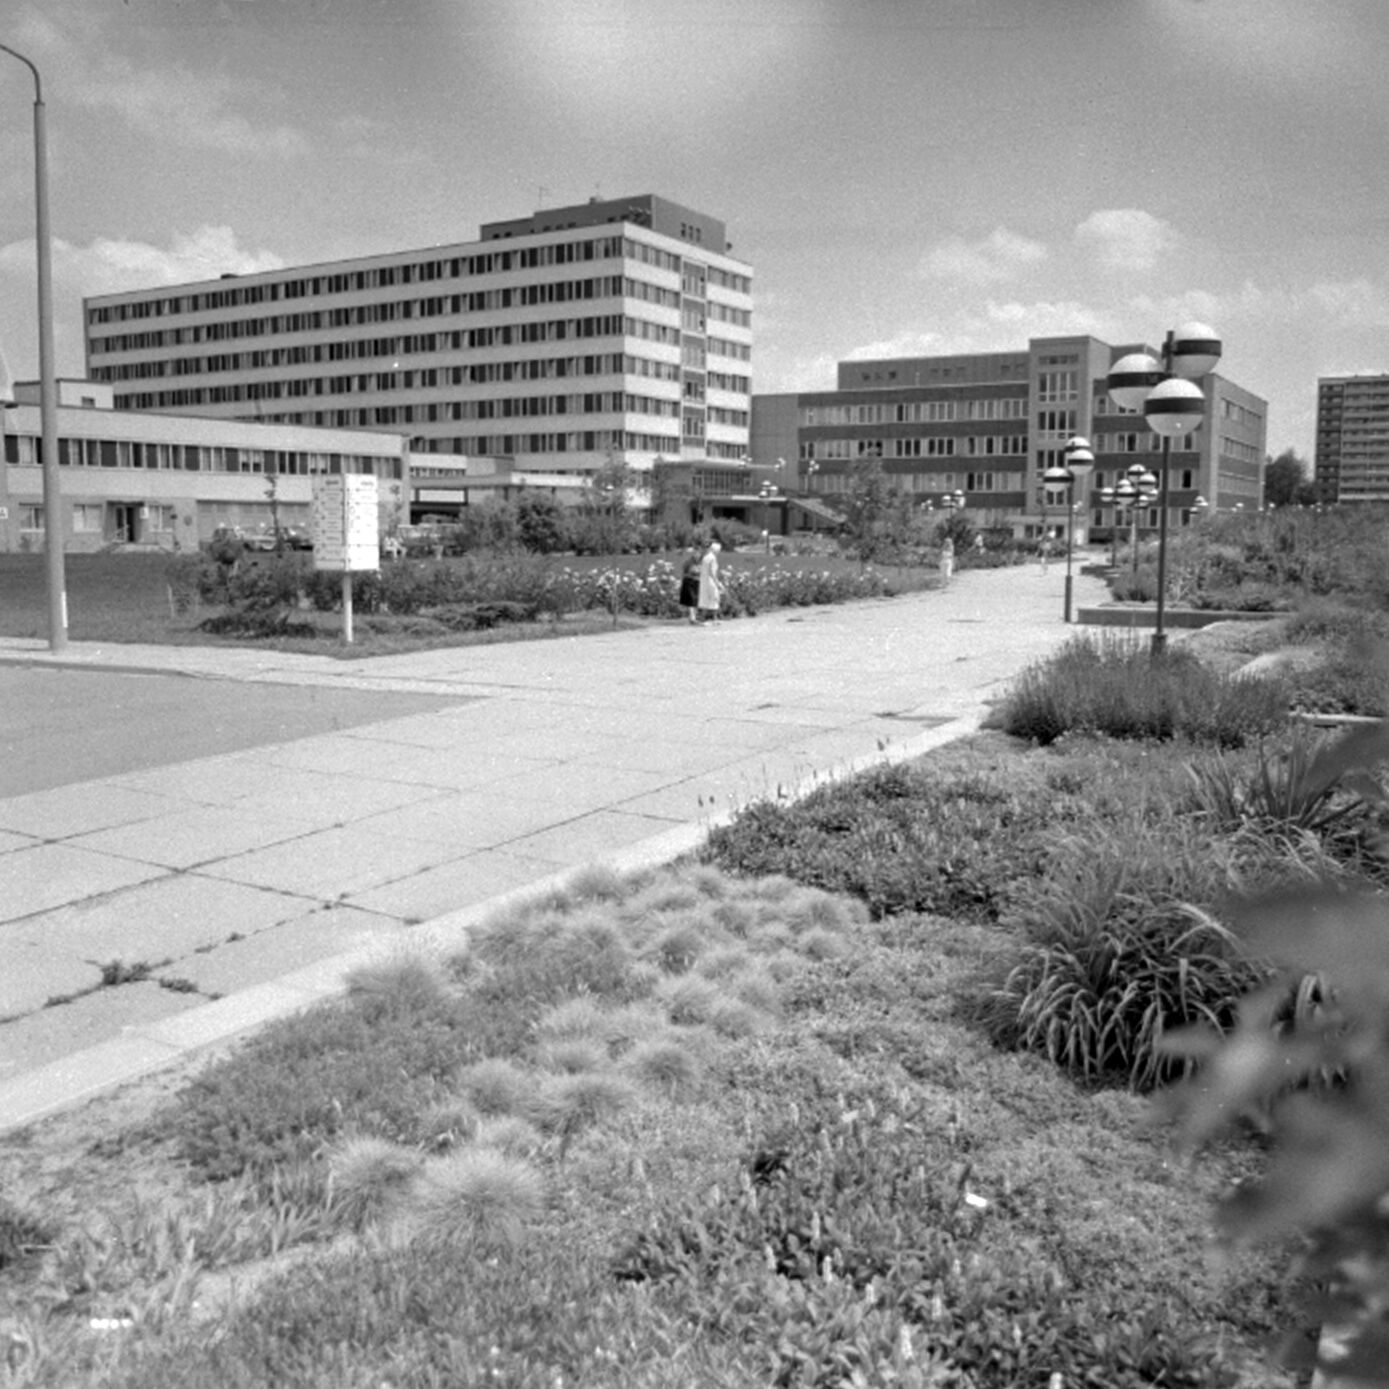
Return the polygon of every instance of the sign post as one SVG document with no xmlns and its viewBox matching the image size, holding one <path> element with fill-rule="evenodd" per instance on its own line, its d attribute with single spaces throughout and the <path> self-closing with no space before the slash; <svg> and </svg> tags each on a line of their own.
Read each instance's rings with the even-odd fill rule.
<svg viewBox="0 0 1389 1389">
<path fill-rule="evenodd" d="M 355 570 L 375 571 L 379 569 L 379 526 L 377 478 L 365 475 L 328 475 L 314 477 L 313 490 L 312 531 L 315 570 L 342 572 L 343 639 L 347 645 L 354 640 L 351 573 Z"/>
</svg>

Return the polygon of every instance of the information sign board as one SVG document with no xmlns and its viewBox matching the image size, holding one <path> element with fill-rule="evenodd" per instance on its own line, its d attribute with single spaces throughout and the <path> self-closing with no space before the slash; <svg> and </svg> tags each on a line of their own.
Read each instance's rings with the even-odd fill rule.
<svg viewBox="0 0 1389 1389">
<path fill-rule="evenodd" d="M 315 569 L 343 572 L 377 570 L 380 563 L 377 477 L 364 475 L 316 476 L 313 481 L 312 532 Z"/>
</svg>

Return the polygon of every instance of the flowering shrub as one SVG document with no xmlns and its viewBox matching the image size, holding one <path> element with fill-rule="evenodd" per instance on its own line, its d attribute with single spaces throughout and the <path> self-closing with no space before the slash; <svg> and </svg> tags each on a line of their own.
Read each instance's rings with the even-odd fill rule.
<svg viewBox="0 0 1389 1389">
<path fill-rule="evenodd" d="M 870 567 L 857 572 L 805 571 L 776 567 L 749 569 L 725 567 L 721 575 L 723 614 L 746 617 L 781 607 L 821 605 L 882 596 L 890 591 L 884 576 Z M 657 560 L 641 571 L 614 567 L 582 572 L 567 567 L 553 573 L 550 580 L 566 594 L 568 610 L 606 609 L 650 617 L 678 617 L 679 571 L 671 561 Z"/>
</svg>

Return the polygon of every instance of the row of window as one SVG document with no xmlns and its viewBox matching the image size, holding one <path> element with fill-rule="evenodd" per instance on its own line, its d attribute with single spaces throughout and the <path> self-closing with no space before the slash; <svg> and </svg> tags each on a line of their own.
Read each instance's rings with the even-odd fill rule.
<svg viewBox="0 0 1389 1389">
<path fill-rule="evenodd" d="M 801 426 L 826 426 L 855 424 L 922 423 L 987 420 L 1026 419 L 1029 412 L 1026 396 L 967 400 L 943 400 L 885 403 L 820 405 L 801 407 L 799 418 Z"/>
<path fill-rule="evenodd" d="M 1078 399 L 1078 376 L 1075 370 L 1040 371 L 1037 380 L 1037 399 L 1039 403 L 1055 403 Z"/>
<path fill-rule="evenodd" d="M 1261 427 L 1263 423 L 1263 416 L 1261 412 L 1252 409 L 1227 397 L 1220 397 L 1220 417 L 1226 419 L 1255 428 Z"/>
<path fill-rule="evenodd" d="M 557 282 L 484 291 L 472 294 L 375 303 L 254 318 L 234 319 L 167 332 L 95 337 L 89 342 L 93 355 L 173 346 L 357 327 L 373 324 L 485 312 L 499 312 L 544 304 L 620 299 L 649 303 L 668 309 L 680 308 L 680 296 L 675 292 L 644 281 L 615 276 L 576 282 Z M 751 327 L 751 313 L 746 310 L 730 310 L 713 316 Z"/>
<path fill-rule="evenodd" d="M 609 450 L 633 450 L 665 453 L 678 458 L 680 442 L 677 437 L 625 430 L 605 429 L 571 432 L 458 436 L 452 440 L 431 440 L 425 445 L 443 444 L 451 446 L 451 451 L 467 455 L 487 455 L 550 454 L 576 452 L 599 452 Z"/>
<path fill-rule="evenodd" d="M 1098 454 L 1123 453 L 1159 453 L 1162 448 L 1162 437 L 1149 431 L 1128 431 L 1116 432 L 1106 431 L 1094 434 L 1091 441 L 1092 451 Z M 1172 450 L 1179 452 L 1194 451 L 1197 447 L 1195 433 L 1172 440 Z"/>
<path fill-rule="evenodd" d="M 1219 453 L 1222 459 L 1232 459 L 1251 464 L 1258 464 L 1261 460 L 1261 453 L 1257 446 L 1221 434 L 1218 443 Z"/>
<path fill-rule="evenodd" d="M 890 481 L 910 492 L 937 494 L 962 490 L 967 493 L 1019 492 L 1023 487 L 1020 473 L 1008 471 L 986 471 L 962 473 L 931 471 L 914 471 L 893 474 Z M 808 479 L 809 490 L 827 493 L 845 493 L 852 489 L 854 482 L 850 472 L 813 473 Z"/>
<path fill-rule="evenodd" d="M 270 475 L 361 474 L 398 479 L 403 475 L 401 458 L 321 451 L 269 450 L 224 446 L 158 443 L 125 440 L 59 437 L 58 460 L 63 466 L 233 473 L 262 473 Z M 4 459 L 7 464 L 41 466 L 43 453 L 41 437 L 5 433 L 4 437 Z"/>
<path fill-rule="evenodd" d="M 801 446 L 801 456 L 806 459 L 839 460 L 871 456 L 894 458 L 972 456 L 1025 456 L 1028 451 L 1028 439 L 1023 433 L 1002 435 L 974 435 L 873 439 L 849 438 L 803 440 Z"/>
<path fill-rule="evenodd" d="M 580 319 L 499 326 L 495 328 L 470 330 L 462 336 L 468 349 L 595 337 L 626 337 L 674 347 L 680 340 L 678 330 L 641 319 L 614 315 Z M 280 386 L 285 394 L 298 395 L 334 393 L 356 389 L 374 389 L 369 385 L 352 386 L 352 381 L 371 381 L 371 376 L 325 378 L 329 385 L 325 392 L 314 383 L 291 388 L 288 383 L 240 383 L 211 387 L 191 387 L 162 391 L 117 394 L 116 407 L 124 409 L 151 409 L 180 408 L 258 398 L 257 392 L 270 399 L 276 394 L 268 388 Z M 750 361 L 750 347 L 710 337 L 708 353 Z M 120 368 L 93 367 L 93 380 L 117 381 Z M 707 362 L 703 352 L 699 353 L 699 365 Z"/>
<path fill-rule="evenodd" d="M 491 251 L 409 263 L 247 284 L 224 285 L 216 289 L 91 307 L 87 321 L 96 325 L 226 309 L 299 298 L 366 292 L 381 288 L 543 268 L 547 266 L 617 259 L 630 260 L 679 274 L 683 257 L 631 238 L 607 235 L 595 238 L 514 249 Z M 741 294 L 751 294 L 751 277 L 711 267 L 707 271 L 709 282 Z"/>
</svg>

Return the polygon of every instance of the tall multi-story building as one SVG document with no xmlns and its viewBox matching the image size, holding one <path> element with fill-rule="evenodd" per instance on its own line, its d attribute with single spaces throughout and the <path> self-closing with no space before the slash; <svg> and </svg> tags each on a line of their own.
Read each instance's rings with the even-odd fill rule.
<svg viewBox="0 0 1389 1389">
<path fill-rule="evenodd" d="M 724 222 L 650 194 L 539 211 L 523 219 L 484 224 L 477 241 L 87 298 L 84 302 L 87 375 L 112 387 L 117 408 L 403 433 L 414 450 L 510 457 L 518 467 L 568 473 L 591 471 L 613 458 L 643 469 L 659 458 L 735 460 L 747 454 L 751 399 L 752 271 L 731 256 Z"/>
<path fill-rule="evenodd" d="M 1064 500 L 1041 483 L 1045 469 L 1062 460 L 1066 440 L 1079 433 L 1090 439 L 1095 467 L 1075 482 L 1078 537 L 1089 527 L 1109 531 L 1117 524 L 1114 508 L 1099 503 L 1099 489 L 1116 484 L 1136 461 L 1155 471 L 1161 460 L 1161 441 L 1135 412 L 1120 409 L 1107 394 L 1106 379 L 1114 360 L 1133 351 L 1156 351 L 1145 344 L 1110 345 L 1088 336 L 1033 338 L 1025 349 L 1010 352 L 840 362 L 837 390 L 789 395 L 757 395 L 753 402 L 752 456 L 759 465 L 792 458 L 804 490 L 831 498 L 850 489 L 855 462 L 876 455 L 899 487 L 926 503 L 963 493 L 966 507 L 986 525 L 1009 528 L 1019 535 L 1037 535 L 1064 518 Z M 1169 521 L 1178 526 L 1190 520 L 1198 495 L 1212 508 L 1254 507 L 1261 500 L 1267 409 L 1265 401 L 1213 372 L 1199 382 L 1209 404 L 1204 426 L 1172 445 L 1169 479 Z M 1156 506 L 1138 520 L 1144 528 L 1158 524 Z"/>
<path fill-rule="evenodd" d="M 1315 481 L 1322 499 L 1331 502 L 1389 501 L 1389 374 L 1319 377 L 1315 458 Z"/>
</svg>

